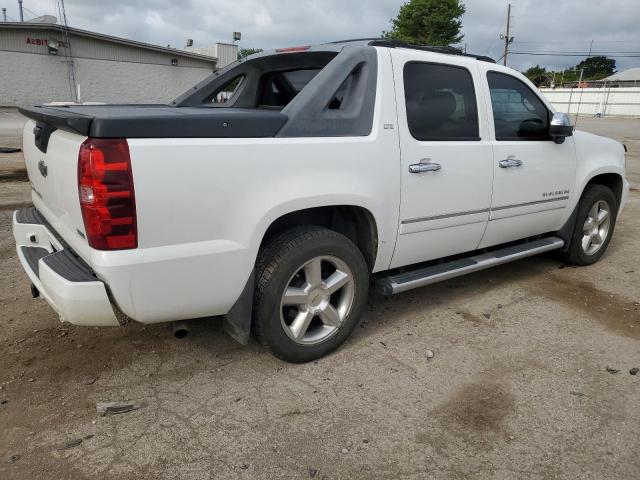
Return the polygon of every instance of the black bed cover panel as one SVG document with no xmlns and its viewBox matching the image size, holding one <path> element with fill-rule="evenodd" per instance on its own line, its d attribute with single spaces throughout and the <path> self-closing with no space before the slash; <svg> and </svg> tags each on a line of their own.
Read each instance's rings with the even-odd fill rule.
<svg viewBox="0 0 640 480">
<path fill-rule="evenodd" d="M 275 136 L 287 120 L 287 116 L 279 111 L 251 109 L 203 107 L 175 107 L 164 105 L 81 105 L 59 106 L 38 106 L 19 108 L 20 112 L 27 117 L 63 130 L 95 138 L 254 138 Z"/>
</svg>

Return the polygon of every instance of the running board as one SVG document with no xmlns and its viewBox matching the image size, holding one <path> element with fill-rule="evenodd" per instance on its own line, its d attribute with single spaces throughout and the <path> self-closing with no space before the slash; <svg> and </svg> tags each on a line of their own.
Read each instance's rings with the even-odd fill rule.
<svg viewBox="0 0 640 480">
<path fill-rule="evenodd" d="M 520 259 L 561 248 L 564 246 L 564 241 L 557 237 L 547 237 L 492 251 L 488 253 L 474 255 L 431 266 L 384 277 L 376 280 L 376 290 L 385 295 L 391 295 L 432 284 Z"/>
</svg>

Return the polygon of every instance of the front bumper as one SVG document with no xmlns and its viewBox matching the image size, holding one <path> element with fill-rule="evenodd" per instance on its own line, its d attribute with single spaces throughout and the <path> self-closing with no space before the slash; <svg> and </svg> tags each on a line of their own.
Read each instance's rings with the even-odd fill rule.
<svg viewBox="0 0 640 480">
<path fill-rule="evenodd" d="M 628 200 L 630 189 L 630 185 L 627 179 L 623 177 L 623 186 L 621 194 L 620 204 L 618 213 L 618 217 L 621 214 Z"/>
<path fill-rule="evenodd" d="M 13 230 L 18 256 L 24 270 L 41 295 L 59 315 L 61 320 L 77 325 L 90 326 L 118 326 L 120 323 L 109 298 L 105 284 L 99 280 L 89 266 L 74 254 L 67 244 L 62 240 L 39 212 L 34 207 L 13 212 Z"/>
</svg>

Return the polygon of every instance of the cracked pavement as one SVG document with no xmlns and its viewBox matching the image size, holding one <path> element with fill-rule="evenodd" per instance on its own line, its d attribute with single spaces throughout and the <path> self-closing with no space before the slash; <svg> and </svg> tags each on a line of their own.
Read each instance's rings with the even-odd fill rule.
<svg viewBox="0 0 640 480">
<path fill-rule="evenodd" d="M 28 280 L 18 264 L 10 231 L 10 211 L 0 210 L 0 403 L 0 457 L 0 479 L 252 479 L 257 478 L 376 479 L 566 479 L 639 478 L 640 375 L 629 375 L 629 369 L 640 366 L 640 196 L 636 189 L 619 221 L 608 252 L 600 263 L 583 269 L 566 266 L 550 256 L 532 258 L 385 299 L 371 293 L 362 325 L 337 353 L 305 365 L 289 365 L 274 358 L 253 342 L 247 348 L 237 344 L 224 333 L 219 319 L 193 321 L 189 337 L 177 341 L 166 325 L 98 329 L 63 325 L 45 302 L 31 299 Z M 634 188 L 640 188 L 639 119 L 613 124 L 586 119 L 581 127 L 610 129 L 630 146 L 629 168 Z M 96 402 L 128 400 L 143 404 L 141 409 L 116 415 L 99 416 Z M 12 182 L 19 189 L 29 185 Z M 607 366 L 620 370 L 612 375 Z M 426 350 L 436 353 L 428 360 Z"/>
</svg>

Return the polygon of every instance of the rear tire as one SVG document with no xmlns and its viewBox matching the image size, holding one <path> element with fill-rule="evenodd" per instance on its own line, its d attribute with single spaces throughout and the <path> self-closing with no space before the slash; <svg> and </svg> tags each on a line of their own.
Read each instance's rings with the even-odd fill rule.
<svg viewBox="0 0 640 480">
<path fill-rule="evenodd" d="M 256 266 L 256 284 L 253 311 L 253 335 L 276 356 L 288 362 L 297 363 L 312 361 L 329 353 L 342 344 L 357 325 L 366 304 L 369 282 L 369 273 L 364 257 L 356 245 L 343 235 L 327 229 L 309 226 L 291 229 L 275 237 L 260 252 Z"/>
<path fill-rule="evenodd" d="M 590 265 L 598 261 L 604 254 L 609 244 L 613 234 L 617 218 L 618 204 L 615 196 L 611 190 L 605 186 L 594 184 L 586 189 L 579 203 L 575 226 L 568 250 L 564 258 L 573 264 L 580 266 Z"/>
</svg>

